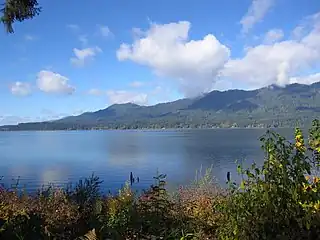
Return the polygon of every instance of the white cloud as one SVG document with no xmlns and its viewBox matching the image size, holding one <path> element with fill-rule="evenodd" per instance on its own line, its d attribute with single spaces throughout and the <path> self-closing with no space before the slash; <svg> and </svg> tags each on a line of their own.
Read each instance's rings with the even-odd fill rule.
<svg viewBox="0 0 320 240">
<path fill-rule="evenodd" d="M 31 94 L 31 87 L 29 83 L 25 83 L 18 81 L 13 84 L 12 85 L 10 89 L 12 94 L 18 96 L 26 96 L 30 94 Z"/>
<path fill-rule="evenodd" d="M 320 82 L 320 73 L 317 73 L 309 75 L 300 77 L 294 77 L 290 78 L 290 84 L 295 83 L 314 84 L 312 83 Z"/>
<path fill-rule="evenodd" d="M 242 32 L 247 34 L 249 30 L 252 29 L 255 24 L 263 20 L 264 17 L 273 5 L 274 1 L 275 0 L 252 0 L 252 2 L 245 16 L 240 20 L 240 24 L 242 25 Z"/>
<path fill-rule="evenodd" d="M 151 68 L 156 74 L 168 82 L 171 87 L 176 88 L 187 97 L 192 97 L 213 89 L 228 89 L 236 86 L 250 89 L 263 87 L 272 84 L 276 84 L 282 86 L 293 83 L 309 84 L 319 81 L 319 74 L 309 74 L 320 68 L 320 12 L 306 18 L 291 32 L 286 37 L 281 29 L 272 29 L 260 38 L 262 42 L 260 45 L 245 47 L 243 56 L 230 58 L 230 50 L 216 39 L 214 35 L 209 34 L 200 39 L 193 40 L 188 38 L 189 34 L 190 23 L 185 21 L 161 25 L 157 24 L 151 24 L 149 30 L 133 29 L 134 35 L 133 41 L 130 45 L 123 42 L 117 52 L 117 57 L 119 61 L 129 60 Z M 130 87 L 138 87 L 142 85 L 138 81 L 130 83 Z M 120 91 L 116 96 L 125 96 L 128 91 Z M 149 101 L 152 95 L 148 91 Z M 296 37 L 299 31 L 299 38 Z"/>
<path fill-rule="evenodd" d="M 114 104 L 116 103 L 120 104 L 129 103 L 134 103 L 140 105 L 146 105 L 148 102 L 148 95 L 144 93 L 139 93 L 122 90 L 116 91 L 112 90 L 108 90 L 110 91 L 107 91 L 107 96 L 110 104 Z"/>
<path fill-rule="evenodd" d="M 222 72 L 222 76 L 227 79 L 232 79 L 242 81 L 253 87 L 260 87 L 275 83 L 275 84 L 282 85 L 288 84 L 293 81 L 301 83 L 308 83 L 311 78 L 298 78 L 294 77 L 318 67 L 319 67 L 320 51 L 320 14 L 317 19 L 315 14 L 313 17 L 308 17 L 309 21 L 309 31 L 300 39 L 292 39 L 276 42 L 270 45 L 263 44 L 253 47 L 247 49 L 244 57 L 230 60 L 226 65 Z"/>
<path fill-rule="evenodd" d="M 71 30 L 74 31 L 79 31 L 80 29 L 79 25 L 75 24 L 67 24 L 66 27 Z"/>
<path fill-rule="evenodd" d="M 106 94 L 106 91 L 100 90 L 101 89 L 92 88 L 94 89 L 90 89 L 88 92 L 89 95 L 100 96 Z"/>
<path fill-rule="evenodd" d="M 175 23 L 171 23 L 162 25 L 152 23 L 150 29 L 143 34 L 144 37 L 137 37 L 132 44 L 122 44 L 117 52 L 117 56 L 120 61 L 126 60 L 130 60 L 143 65 L 149 66 L 159 75 L 175 79 L 181 92 L 188 97 L 195 96 L 201 93 L 206 92 L 211 90 L 216 76 L 225 63 L 229 58 L 230 53 L 229 49 L 218 41 L 214 35 L 210 34 L 206 35 L 202 40 L 188 40 L 190 26 L 190 22 L 185 21 Z"/>
<path fill-rule="evenodd" d="M 294 39 L 299 40 L 300 40 L 306 35 L 313 29 L 318 29 L 319 31 L 320 25 L 320 12 L 317 13 L 309 16 L 308 16 L 302 20 L 298 26 L 293 30 L 292 35 Z"/>
<path fill-rule="evenodd" d="M 85 63 L 90 60 L 93 60 L 96 55 L 102 51 L 99 47 L 96 47 L 92 48 L 88 48 L 80 49 L 74 48 L 73 51 L 75 55 L 75 57 L 72 57 L 70 60 L 73 65 L 78 66 L 84 66 Z"/>
<path fill-rule="evenodd" d="M 293 31 L 292 34 L 293 38 L 298 39 L 299 39 L 303 36 L 304 28 L 302 25 L 297 26 Z"/>
<path fill-rule="evenodd" d="M 266 34 L 264 38 L 264 43 L 267 44 L 271 44 L 276 42 L 282 39 L 283 39 L 284 35 L 284 32 L 280 29 L 271 29 L 273 30 L 269 30 Z"/>
<path fill-rule="evenodd" d="M 37 85 L 40 90 L 47 93 L 69 94 L 71 94 L 75 91 L 74 87 L 68 84 L 69 79 L 66 77 L 54 72 L 48 71 L 43 70 L 38 73 L 37 78 Z"/>
<path fill-rule="evenodd" d="M 106 37 L 106 38 L 111 36 L 113 35 L 109 27 L 108 26 L 98 25 L 99 32 L 101 36 Z"/>
<path fill-rule="evenodd" d="M 134 88 L 138 88 L 143 86 L 145 84 L 143 82 L 139 81 L 134 81 L 129 84 L 129 85 Z"/>
</svg>

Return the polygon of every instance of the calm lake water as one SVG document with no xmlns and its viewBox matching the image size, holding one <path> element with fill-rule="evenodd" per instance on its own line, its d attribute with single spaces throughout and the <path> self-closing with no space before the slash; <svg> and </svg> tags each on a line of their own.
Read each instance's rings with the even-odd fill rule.
<svg viewBox="0 0 320 240">
<path fill-rule="evenodd" d="M 195 177 L 196 170 L 212 166 L 214 174 L 219 182 L 223 184 L 226 178 L 226 173 L 230 171 L 234 179 L 236 175 L 236 160 L 243 161 L 249 165 L 253 160 L 259 164 L 263 159 L 263 153 L 260 148 L 259 137 L 266 131 L 262 129 L 213 129 L 215 130 L 151 131 L 72 131 L 40 132 L 0 132 L 0 176 L 4 176 L 2 182 L 7 186 L 14 183 L 13 179 L 20 177 L 20 185 L 31 191 L 49 183 L 60 185 L 77 181 L 94 173 L 104 181 L 102 186 L 104 191 L 114 191 L 123 185 L 129 178 L 130 171 L 141 179 L 139 183 L 134 185 L 137 189 L 146 188 L 153 183 L 153 177 L 158 172 L 166 174 L 171 187 L 175 187 L 181 184 L 190 183 Z M 294 131 L 287 129 L 280 129 L 279 132 L 285 136 L 291 138 Z"/>
</svg>

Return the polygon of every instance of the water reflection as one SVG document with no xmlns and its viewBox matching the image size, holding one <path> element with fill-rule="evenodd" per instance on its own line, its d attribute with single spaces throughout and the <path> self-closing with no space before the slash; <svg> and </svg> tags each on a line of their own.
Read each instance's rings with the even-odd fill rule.
<svg viewBox="0 0 320 240">
<path fill-rule="evenodd" d="M 188 183 L 194 179 L 196 171 L 201 165 L 203 169 L 212 166 L 214 174 L 221 183 L 225 182 L 227 172 L 230 171 L 233 178 L 235 178 L 236 160 L 243 161 L 245 166 L 254 161 L 261 163 L 263 156 L 258 139 L 264 132 L 264 130 L 254 129 L 220 129 L 216 130 L 159 131 L 85 131 L 63 132 L 0 132 L 0 175 L 5 175 L 7 180 L 20 176 L 22 181 L 27 184 L 27 188 L 35 188 L 50 182 L 60 184 L 76 181 L 80 178 L 90 176 L 93 172 L 104 180 L 104 188 L 112 190 L 119 188 L 128 179 L 131 171 L 135 176 L 139 176 L 140 182 L 137 188 L 145 188 L 153 182 L 152 177 L 156 175 L 157 170 L 168 175 L 168 182 L 174 185 Z M 284 135 L 291 136 L 292 130 L 281 130 Z"/>
</svg>

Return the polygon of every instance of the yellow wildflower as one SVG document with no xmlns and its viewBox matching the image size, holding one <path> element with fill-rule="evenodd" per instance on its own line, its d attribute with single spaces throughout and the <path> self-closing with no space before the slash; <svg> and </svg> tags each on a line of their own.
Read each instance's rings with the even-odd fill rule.
<svg viewBox="0 0 320 240">
<path fill-rule="evenodd" d="M 311 190 L 312 188 L 310 184 L 307 184 L 303 183 L 303 191 L 306 192 Z"/>
<path fill-rule="evenodd" d="M 314 204 L 314 208 L 315 210 L 319 210 L 320 208 L 320 201 L 316 201 L 318 202 Z"/>
<path fill-rule="evenodd" d="M 302 133 L 302 131 L 298 128 L 297 127 L 295 134 L 295 139 L 296 141 L 295 146 L 298 151 L 303 152 L 307 149 L 305 147 L 304 144 L 304 139 Z"/>
<path fill-rule="evenodd" d="M 304 183 L 301 184 L 303 184 L 303 187 L 304 193 L 309 185 Z"/>
</svg>

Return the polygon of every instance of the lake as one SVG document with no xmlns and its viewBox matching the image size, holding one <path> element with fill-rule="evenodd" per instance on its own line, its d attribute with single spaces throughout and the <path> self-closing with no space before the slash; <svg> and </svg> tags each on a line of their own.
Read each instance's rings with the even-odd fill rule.
<svg viewBox="0 0 320 240">
<path fill-rule="evenodd" d="M 197 169 L 211 167 L 214 175 L 222 185 L 226 180 L 226 174 L 229 170 L 236 179 L 236 160 L 243 161 L 247 165 L 254 161 L 261 165 L 263 158 L 263 153 L 260 147 L 259 137 L 264 133 L 265 129 L 213 129 L 211 130 L 175 130 L 153 131 L 81 131 L 29 132 L 0 132 L 0 176 L 4 177 L 1 181 L 7 186 L 14 183 L 13 179 L 21 178 L 19 184 L 28 190 L 33 191 L 38 188 L 49 183 L 60 185 L 77 181 L 94 173 L 104 181 L 102 185 L 104 191 L 114 191 L 123 185 L 129 178 L 130 171 L 141 180 L 133 186 L 138 189 L 146 188 L 153 183 L 153 178 L 157 172 L 167 174 L 169 186 L 176 187 L 180 184 L 190 183 L 195 177 Z M 279 129 L 278 131 L 285 136 L 291 138 L 294 131 L 287 129 Z"/>
</svg>

